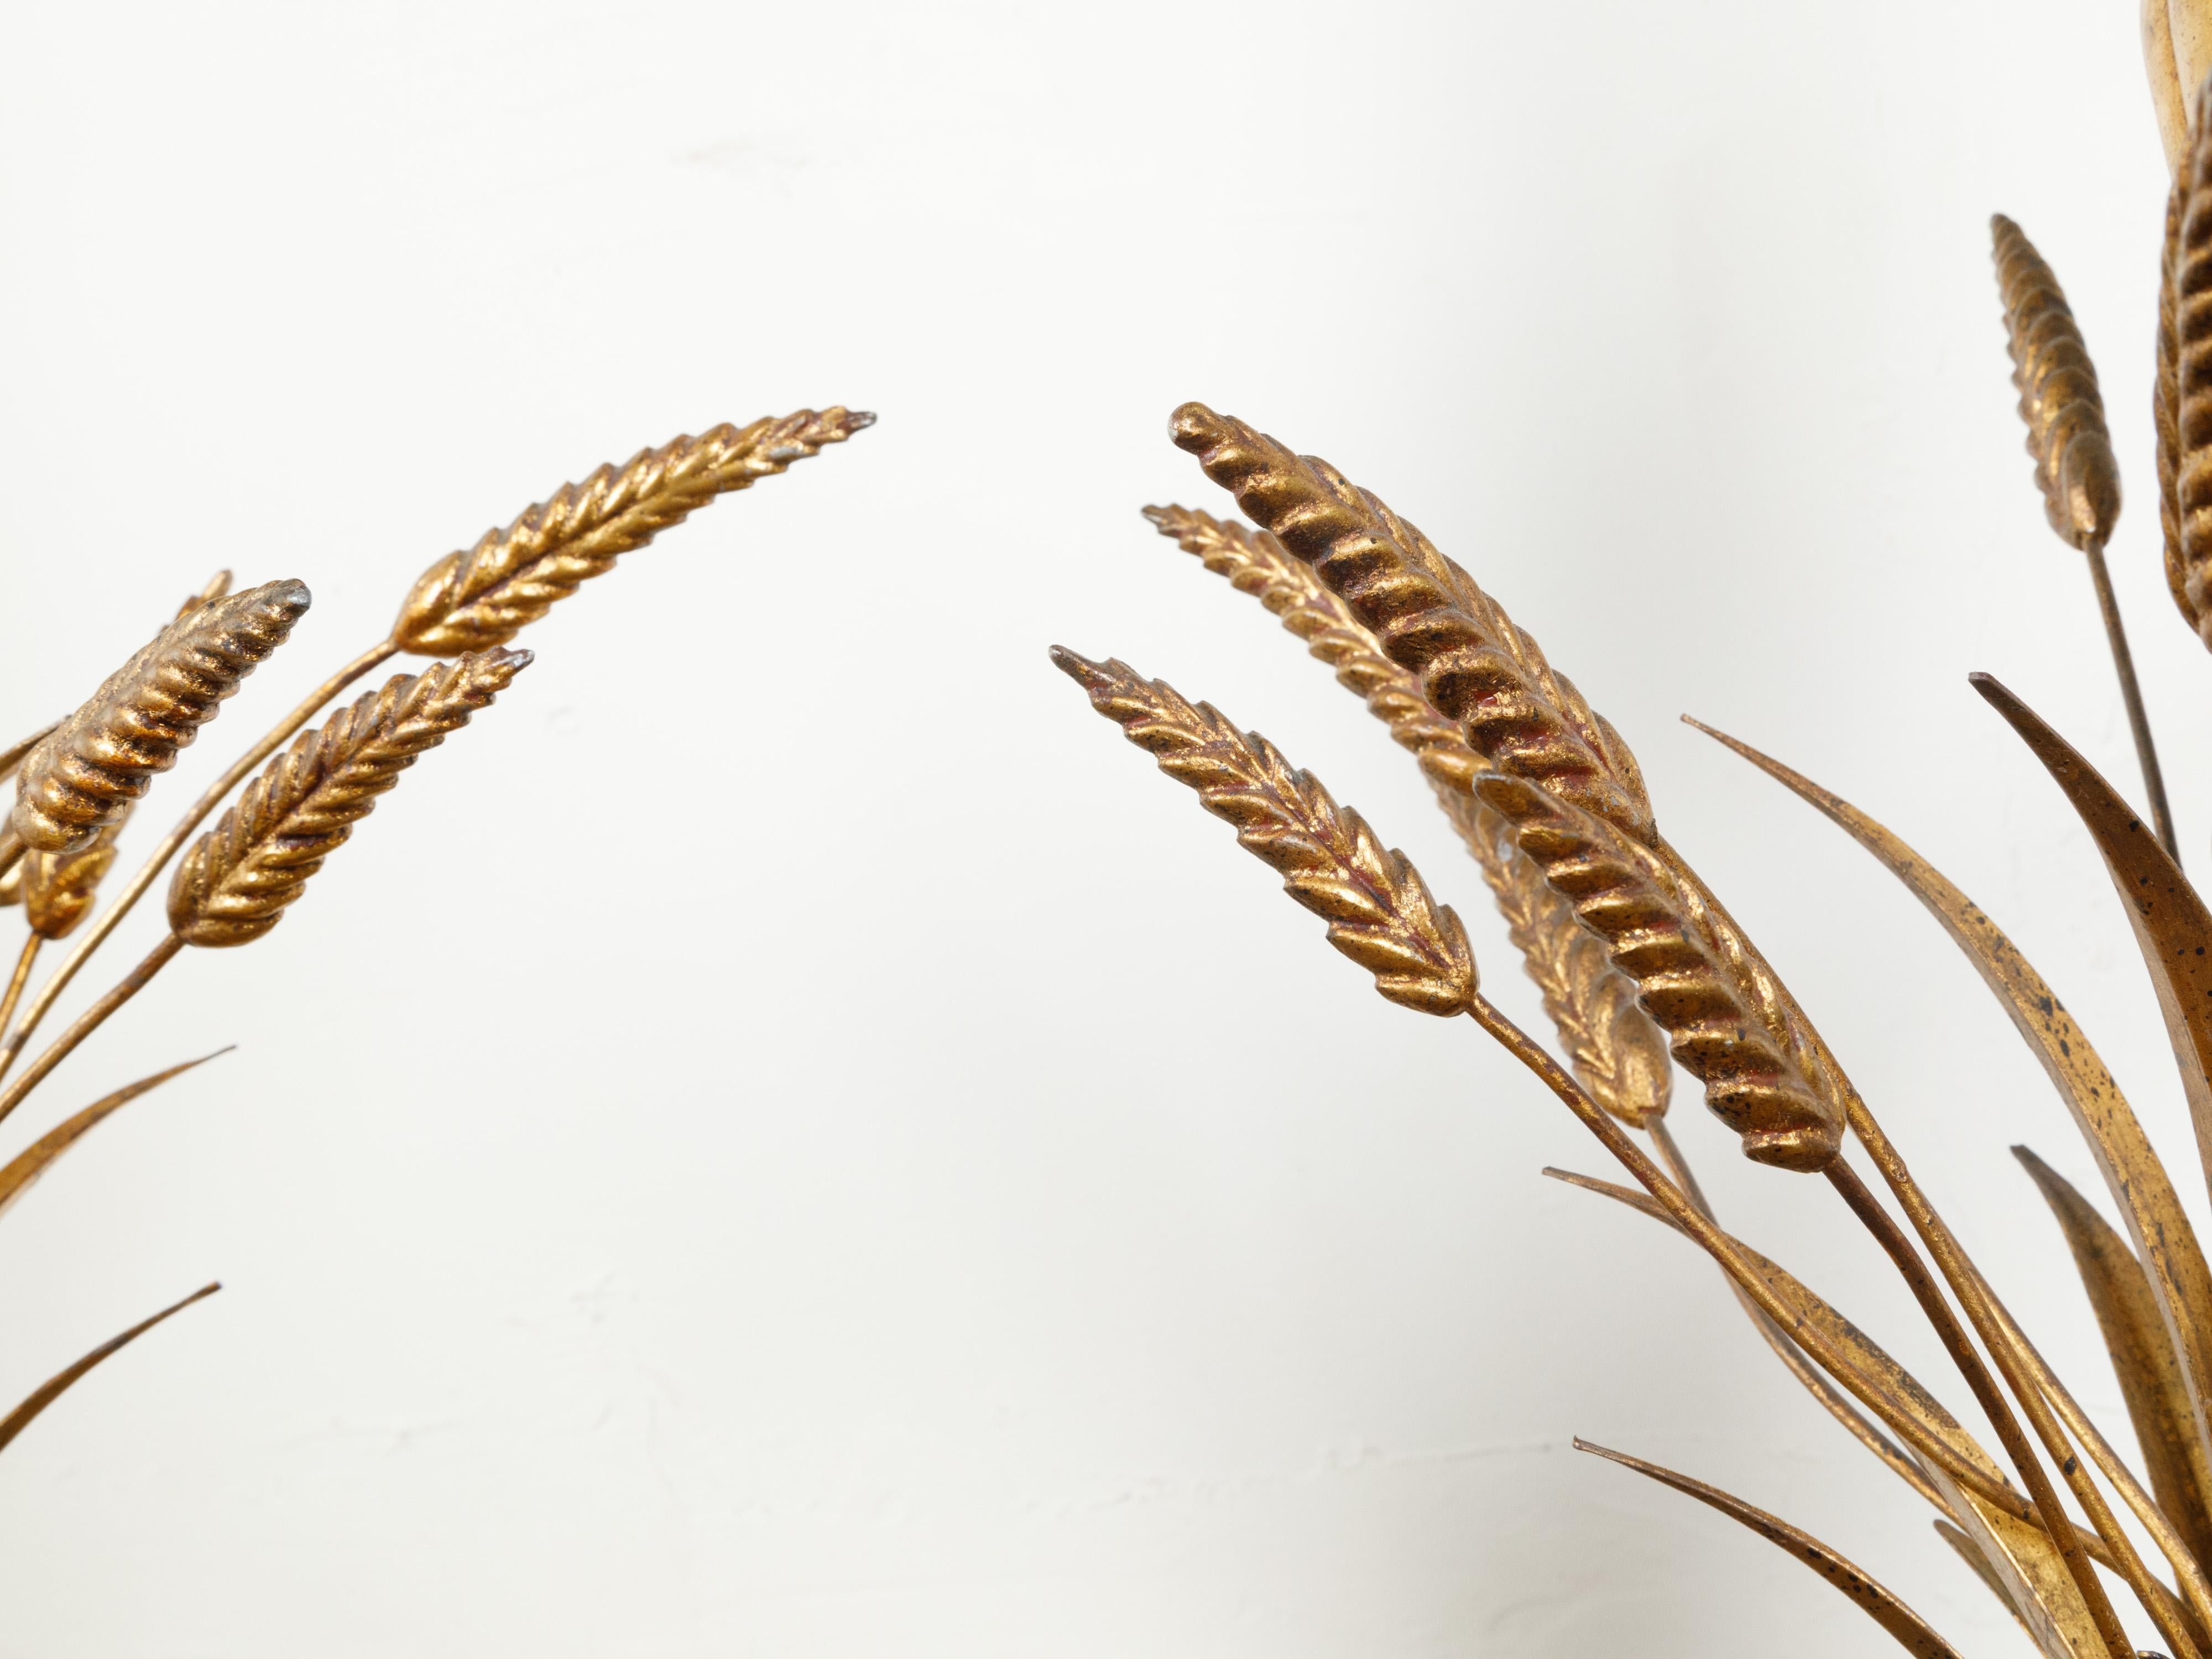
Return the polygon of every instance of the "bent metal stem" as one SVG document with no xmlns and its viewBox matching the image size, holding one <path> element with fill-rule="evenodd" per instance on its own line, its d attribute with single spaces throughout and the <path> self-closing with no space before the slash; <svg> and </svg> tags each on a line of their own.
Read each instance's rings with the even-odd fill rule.
<svg viewBox="0 0 2212 1659">
<path fill-rule="evenodd" d="M 387 637 L 320 684 L 215 781 L 173 827 L 31 1000 L 15 1027 L 0 1044 L 0 1077 L 3 1077 L 61 994 L 198 828 L 237 785 L 348 687 L 403 651 L 397 638 Z M 20 1097 L 12 1088 L 0 1100 L 1 1119 Z M 0 1029 L 5 1026 L 5 1012 L 0 1012 Z"/>
<path fill-rule="evenodd" d="M 1476 991 L 1468 997 L 1468 1012 L 1475 1021 L 1550 1089 L 1634 1177 L 1770 1316 L 1782 1322 L 1836 1380 L 1906 1437 L 1913 1449 L 1953 1473 L 1970 1466 L 1923 1432 L 1849 1363 L 1816 1328 L 1801 1322 L 1749 1263 L 1733 1239 L 1716 1227 L 1688 1197 L 1587 1095 L 1577 1082 L 1537 1042 Z M 2031 1449 L 2021 1474 L 2032 1486 L 2030 1498 L 2007 1492 L 2008 1503 L 1995 1498 L 1986 1480 L 1974 1470 L 1970 1480 L 1977 1496 L 1989 1496 L 2012 1514 L 2040 1525 L 2059 1551 L 2113 1659 L 2131 1659 L 2134 1652 L 2082 1549 L 2071 1521 Z M 2194 1652 L 2185 1636 L 2178 1647 Z M 2145 1603 L 2156 1613 L 2156 1596 Z"/>
</svg>

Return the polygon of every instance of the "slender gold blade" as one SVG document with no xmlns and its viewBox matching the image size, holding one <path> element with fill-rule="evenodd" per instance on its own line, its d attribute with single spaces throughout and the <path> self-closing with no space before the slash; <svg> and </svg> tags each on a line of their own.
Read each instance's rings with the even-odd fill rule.
<svg viewBox="0 0 2212 1659">
<path fill-rule="evenodd" d="M 2104 1336 L 2160 1509 L 2179 1528 L 2200 1560 L 2212 1560 L 2212 1530 L 2200 1468 L 2192 1457 L 2191 1405 L 2148 1279 L 2124 1241 L 2070 1184 L 2024 1146 L 2011 1149 L 2039 1187 L 2060 1224 Z"/>
<path fill-rule="evenodd" d="M 64 1393 L 88 1371 L 147 1332 L 184 1309 L 218 1291 L 221 1284 L 211 1283 L 106 1341 L 42 1384 L 0 1421 L 0 1449 L 3 1449 Z"/>
<path fill-rule="evenodd" d="M 0 1169 L 0 1214 L 4 1214 L 62 1154 L 115 1111 L 170 1079 L 230 1050 L 228 1047 L 208 1055 L 169 1067 L 118 1090 L 75 1114 Z"/>
<path fill-rule="evenodd" d="M 2190 1105 L 2202 1158 L 2212 1171 L 2212 914 L 2145 823 L 2076 750 L 1997 680 L 1985 674 L 1974 674 L 1969 683 L 2016 731 L 2059 785 L 2098 846 L 2125 908 L 2156 990 Z"/>
<path fill-rule="evenodd" d="M 2212 1433 L 2208 1433 L 2203 1397 L 2204 1382 L 2212 1374 L 2212 1272 L 2172 1182 L 2136 1115 L 2100 1057 L 2044 979 L 1986 913 L 1893 832 L 1842 798 L 1747 744 L 1695 720 L 1688 721 L 1771 776 L 1836 823 L 1897 877 L 1964 951 L 2043 1065 L 2087 1143 L 2147 1272 L 2167 1339 L 2182 1360 L 2181 1379 L 2190 1409 L 2190 1461 L 2198 1490 L 2212 1494 Z"/>
<path fill-rule="evenodd" d="M 1856 1565 L 1804 1530 L 1719 1488 L 1634 1456 L 1577 1438 L 1572 1442 L 1576 1449 L 1613 1461 L 1699 1501 L 1741 1523 L 1805 1564 L 1861 1609 L 1916 1659 L 1959 1659 L 1956 1650 L 1892 1592 Z"/>
</svg>

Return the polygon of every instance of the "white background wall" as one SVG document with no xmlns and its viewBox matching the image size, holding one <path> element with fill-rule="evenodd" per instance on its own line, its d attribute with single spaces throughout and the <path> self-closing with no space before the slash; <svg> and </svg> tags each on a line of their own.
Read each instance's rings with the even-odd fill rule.
<svg viewBox="0 0 2212 1659">
<path fill-rule="evenodd" d="M 1984 221 L 2011 211 L 2057 264 L 2104 369 L 2132 498 L 2113 553 L 2194 860 L 2208 859 L 2211 665 L 2161 592 L 2146 404 L 2163 168 L 2124 3 L 1118 4 L 440 4 L 34 7 L 14 15 L 0 131 L 7 726 L 70 707 L 215 567 L 311 582 L 314 614 L 155 799 L 178 807 L 259 724 L 377 634 L 420 568 L 596 464 L 712 422 L 840 400 L 883 411 L 878 429 L 691 522 L 529 631 L 541 659 L 497 710 L 412 775 L 265 944 L 185 958 L 7 1129 L 21 1139 L 123 1079 L 228 1041 L 240 1051 L 131 1109 L 58 1170 L 0 1233 L 0 1391 L 13 1398 L 79 1351 L 212 1274 L 229 1288 L 88 1380 L 0 1462 L 0 1654 L 126 1656 L 1387 1656 L 1868 1653 L 1882 1638 L 1808 1574 L 1718 1517 L 1566 1448 L 1577 1431 L 1708 1476 L 1820 1532 L 1975 1651 L 2022 1651 L 2010 1623 L 1933 1539 L 1926 1513 L 1793 1388 L 1688 1248 L 1535 1172 L 1602 1155 L 1479 1034 L 1385 1006 L 1255 865 L 1048 667 L 1048 642 L 1123 655 L 1268 732 L 1408 850 L 1468 916 L 1500 999 L 1536 1016 L 1481 889 L 1405 761 L 1288 637 L 1137 518 L 1147 501 L 1224 501 L 1162 433 L 1185 397 L 1245 415 L 1380 490 L 1492 586 L 1639 749 L 1665 822 L 1784 969 L 2016 1308 L 2119 1430 L 2117 1393 L 2053 1227 L 2003 1148 L 2023 1139 L 2094 1189 L 2090 1160 L 1992 1002 L 1913 902 L 1840 836 L 1672 717 L 1693 710 L 1808 768 L 1906 833 L 2012 929 L 2102 1046 L 2192 1192 L 2197 1162 L 2141 967 L 2085 837 L 1963 675 L 1997 671 L 2122 780 L 2132 767 L 2084 573 L 2044 527 L 2011 405 Z M 1686 1088 L 1678 1118 L 1731 1219 L 1961 1397 L 1863 1240 L 1808 1182 L 1745 1166 Z"/>
</svg>

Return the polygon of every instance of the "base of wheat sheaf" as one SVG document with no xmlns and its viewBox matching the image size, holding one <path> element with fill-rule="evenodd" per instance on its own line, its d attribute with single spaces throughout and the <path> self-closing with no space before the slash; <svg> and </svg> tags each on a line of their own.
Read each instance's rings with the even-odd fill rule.
<svg viewBox="0 0 2212 1659">
<path fill-rule="evenodd" d="M 235 948 L 267 936 L 403 773 L 494 704 L 533 655 L 506 646 L 553 605 L 720 495 L 745 489 L 868 428 L 874 416 L 833 406 L 684 436 L 562 489 L 476 544 L 437 562 L 413 585 L 391 633 L 347 662 L 248 748 L 150 848 L 143 864 L 95 917 L 92 909 L 143 799 L 253 672 L 303 624 L 312 598 L 301 580 L 273 580 L 234 593 L 227 570 L 188 597 L 149 642 L 70 714 L 0 751 L 0 780 L 15 779 L 14 798 L 0 835 L 0 908 L 20 907 L 27 927 L 0 996 L 0 1120 L 25 1104 L 58 1064 L 187 948 Z M 15 1066 L 75 977 L 173 860 L 166 935 L 21 1068 Z M 207 1054 L 128 1084 L 64 1118 L 0 1167 L 0 1213 L 10 1206 L 70 1148 L 126 1104 L 213 1058 Z M 211 1283 L 95 1347 L 57 1373 L 0 1419 L 3 1449 L 94 1366 L 220 1287 Z M 368 693 L 314 727 L 308 724 L 359 679 L 406 654 L 448 657 Z M 43 948 L 75 935 L 72 951 L 40 981 Z M 220 820 L 185 850 L 202 825 L 220 810 Z M 130 606 L 100 586 L 100 604 Z"/>
<path fill-rule="evenodd" d="M 1433 1015 L 1471 1017 L 1586 1126 L 1634 1184 L 1546 1171 L 1643 1213 L 1705 1252 L 1790 1375 L 1929 1506 L 1935 1536 L 2051 1659 L 2135 1659 L 2139 1633 L 2172 1659 L 2212 1659 L 2212 1272 L 2176 1184 L 2112 1076 L 2051 988 L 1978 905 L 1869 815 L 1736 738 L 1711 733 L 1812 805 L 1896 873 L 1978 969 L 2060 1091 L 2104 1177 L 2114 1222 L 2026 1147 L 2013 1149 L 2071 1250 L 2104 1339 L 2141 1456 L 2132 1466 L 2012 1316 L 1800 1004 L 1705 880 L 1664 836 L 1633 753 L 1487 589 L 1372 492 L 1243 422 L 1193 403 L 1174 411 L 1169 433 L 1255 522 L 1176 505 L 1145 508 L 1155 528 L 1281 621 L 1416 760 L 1497 902 L 1509 940 L 1539 989 L 1555 1046 L 1517 1028 L 1483 995 L 1461 921 L 1405 857 L 1268 742 L 1124 663 L 1052 652 L 1097 708 L 1224 819 L 1391 1000 Z M 1972 684 L 2041 762 L 2106 858 L 2160 998 L 2206 1170 L 2212 1173 L 2212 913 L 2185 877 L 2150 727 L 2105 557 L 2122 498 L 2099 378 L 2058 278 L 2020 226 L 2000 214 L 1991 222 L 2001 311 L 2043 518 L 2087 568 L 2141 771 L 2142 811 L 2004 686 L 1978 674 Z M 1667 1123 L 1673 1066 L 1702 1085 L 1705 1103 L 1778 1178 L 1815 1177 L 1880 1244 L 1991 1431 L 1987 1444 L 1856 1324 L 1720 1223 Z M 2183 118 L 2155 298 L 2154 462 L 2171 589 L 2188 625 L 2212 642 L 2212 122 Z M 1933 1659 L 1955 1650 L 1872 1576 L 1792 1524 L 1688 1475 L 1577 1441 L 1738 1521 L 1813 1567 L 1907 1651 Z M 2152 76 L 2177 74 L 2163 0 L 2153 0 Z M 1852 1141 L 1881 1179 L 1869 1186 L 1843 1154 Z M 2212 0 L 2192 40 L 2212 60 Z M 2210 78 L 2193 99 L 2172 109 L 2212 108 Z"/>
</svg>

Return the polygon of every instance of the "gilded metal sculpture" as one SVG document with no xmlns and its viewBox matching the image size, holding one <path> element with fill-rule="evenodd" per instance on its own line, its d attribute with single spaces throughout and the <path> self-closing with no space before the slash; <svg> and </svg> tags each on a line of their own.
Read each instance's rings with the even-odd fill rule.
<svg viewBox="0 0 2212 1659">
<path fill-rule="evenodd" d="M 1778 1358 L 1831 1414 L 1934 1509 L 1936 1532 L 2052 1659 L 2134 1659 L 2115 1601 L 2134 1602 L 2173 1659 L 2212 1657 L 2212 1271 L 2173 1184 L 2120 1090 L 2049 987 L 1982 910 L 1882 824 L 1774 759 L 1701 726 L 1834 822 L 1903 881 L 1979 970 L 2064 1098 L 2105 1176 L 2123 1231 L 2025 1147 L 2016 1151 L 2074 1254 L 2142 1450 L 2133 1471 L 2006 1310 L 1800 1004 L 1656 823 L 1641 772 L 1624 742 L 1472 576 L 1370 492 L 1239 420 L 1191 403 L 1174 411 L 1170 435 L 1254 521 L 1249 526 L 1177 506 L 1146 509 L 1156 528 L 1281 618 L 1414 756 L 1492 890 L 1555 1031 L 1560 1060 L 1485 998 L 1461 921 L 1405 858 L 1267 742 L 1123 663 L 1053 653 L 1096 708 L 1225 820 L 1391 1000 L 1431 1015 L 1472 1018 L 1584 1124 L 1637 1184 L 1546 1171 L 1643 1212 L 1707 1252 Z M 2212 1165 L 2212 914 L 2184 875 L 2154 744 L 2105 560 L 2121 495 L 2096 372 L 2056 276 L 2018 224 L 1996 216 L 1992 250 L 2021 416 L 2050 524 L 2088 562 L 2140 763 L 2148 812 L 2139 813 L 2042 719 L 1985 675 L 1972 682 L 2049 771 L 2106 859 L 2160 1000 L 2208 1174 Z M 2212 0 L 2146 0 L 2145 52 L 2174 177 L 2160 278 L 2154 404 L 2167 576 L 2184 619 L 2212 647 Z M 1996 1437 L 1987 1449 L 1924 1386 L 1814 1292 L 1721 1225 L 1666 1125 L 1670 1054 L 1754 1161 L 1825 1183 L 1884 1249 Z M 1728 1514 L 1812 1565 L 1909 1652 L 1931 1659 L 1955 1650 L 1888 1590 L 1800 1528 L 1690 1477 L 1577 1442 Z M 1881 1177 L 1878 1194 L 1843 1156 L 1851 1140 Z"/>
<path fill-rule="evenodd" d="M 507 645 L 557 601 L 714 498 L 778 473 L 873 424 L 874 416 L 835 407 L 684 437 L 562 489 L 501 530 L 431 566 L 408 594 L 391 634 L 341 668 L 247 750 L 185 813 L 33 994 L 29 989 L 44 945 L 69 938 L 88 915 L 132 811 L 258 665 L 287 642 L 311 605 L 302 582 L 276 580 L 234 595 L 228 571 L 191 596 L 146 646 L 65 719 L 0 751 L 0 779 L 14 777 L 15 797 L 0 830 L 0 906 L 21 906 L 28 929 L 0 1003 L 0 1120 L 17 1110 L 60 1062 L 185 949 L 242 946 L 271 932 L 319 869 L 410 766 L 491 704 L 532 657 Z M 8 1074 L 71 981 L 231 791 L 266 761 L 266 766 L 177 864 L 167 904 L 169 930 L 141 962 L 96 999 L 11 1080 Z M 125 1104 L 199 1064 L 196 1059 L 120 1088 L 63 1121 L 0 1168 L 0 1212 L 4 1212 L 69 1148 Z M 219 1286 L 211 1283 L 76 1359 L 0 1419 L 3 1449 L 89 1369 Z M 301 729 L 353 684 L 398 655 L 452 656 L 413 674 L 397 675 L 313 729 Z"/>
</svg>

